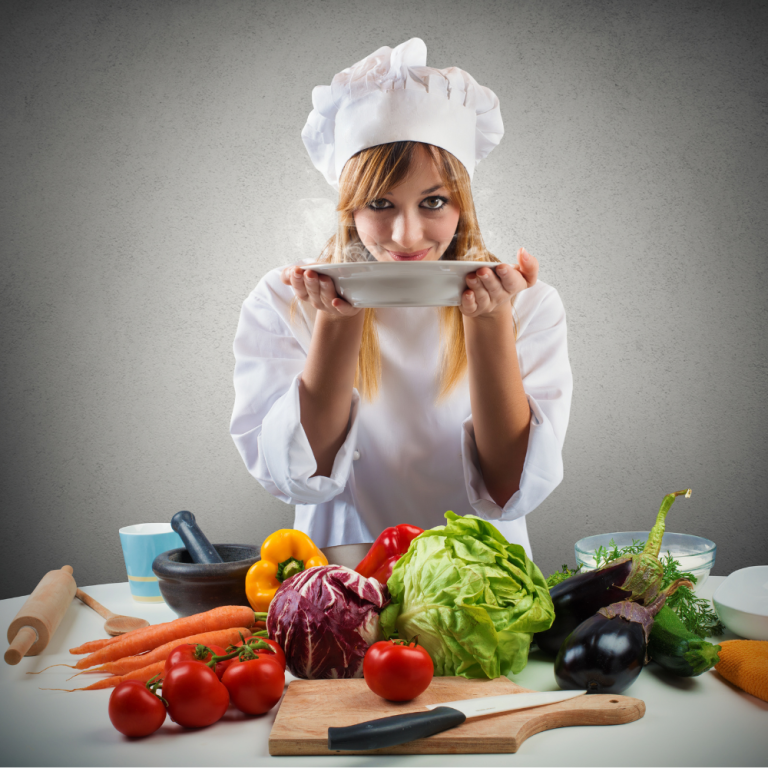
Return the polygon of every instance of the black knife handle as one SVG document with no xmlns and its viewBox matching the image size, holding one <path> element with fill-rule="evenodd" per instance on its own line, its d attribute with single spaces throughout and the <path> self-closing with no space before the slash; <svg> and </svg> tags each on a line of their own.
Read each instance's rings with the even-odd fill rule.
<svg viewBox="0 0 768 768">
<path fill-rule="evenodd" d="M 462 724 L 466 719 L 465 713 L 450 707 L 438 707 L 430 711 L 403 714 L 369 721 L 346 727 L 329 727 L 328 732 L 328 750 L 370 750 L 394 746 L 418 739 L 427 737 Z"/>
</svg>

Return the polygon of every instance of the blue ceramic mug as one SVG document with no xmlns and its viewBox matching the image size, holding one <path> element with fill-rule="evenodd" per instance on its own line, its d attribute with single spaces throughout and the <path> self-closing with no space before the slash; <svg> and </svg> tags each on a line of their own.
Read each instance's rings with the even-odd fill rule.
<svg viewBox="0 0 768 768">
<path fill-rule="evenodd" d="M 134 599 L 141 602 L 165 602 L 160 592 L 158 579 L 153 573 L 152 564 L 156 556 L 169 550 L 183 547 L 184 545 L 179 535 L 174 531 L 169 523 L 144 523 L 120 528 L 119 532 L 131 593 Z"/>
</svg>

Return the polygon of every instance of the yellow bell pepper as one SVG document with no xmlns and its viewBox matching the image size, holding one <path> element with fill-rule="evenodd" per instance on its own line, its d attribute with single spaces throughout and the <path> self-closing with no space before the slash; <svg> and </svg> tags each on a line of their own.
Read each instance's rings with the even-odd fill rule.
<svg viewBox="0 0 768 768">
<path fill-rule="evenodd" d="M 255 612 L 265 612 L 282 582 L 297 573 L 315 566 L 328 565 L 328 560 L 307 535 L 299 530 L 289 529 L 281 529 L 268 536 L 263 543 L 260 551 L 261 559 L 252 565 L 246 574 L 245 585 L 247 598 Z"/>
</svg>

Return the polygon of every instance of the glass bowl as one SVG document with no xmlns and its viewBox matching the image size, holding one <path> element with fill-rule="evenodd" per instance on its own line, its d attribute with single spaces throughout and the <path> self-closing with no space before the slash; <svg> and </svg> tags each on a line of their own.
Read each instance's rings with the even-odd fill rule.
<svg viewBox="0 0 768 768">
<path fill-rule="evenodd" d="M 663 558 L 668 552 L 680 563 L 680 571 L 690 573 L 698 579 L 693 590 L 697 591 L 702 587 L 715 563 L 716 549 L 715 543 L 705 538 L 687 534 L 664 532 L 659 557 Z M 650 531 L 631 531 L 594 535 L 581 539 L 575 545 L 576 565 L 582 565 L 582 570 L 593 570 L 595 566 L 594 552 L 600 547 L 612 548 L 611 540 L 619 550 L 630 545 L 635 541 L 646 542 Z"/>
</svg>

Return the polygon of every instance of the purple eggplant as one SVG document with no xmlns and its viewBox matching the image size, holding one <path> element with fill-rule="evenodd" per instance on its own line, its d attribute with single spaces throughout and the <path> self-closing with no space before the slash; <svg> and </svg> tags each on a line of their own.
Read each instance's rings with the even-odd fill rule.
<svg viewBox="0 0 768 768">
<path fill-rule="evenodd" d="M 692 586 L 690 581 L 679 579 L 657 595 L 656 599 L 646 607 L 628 599 L 600 609 L 592 616 L 584 621 L 568 636 L 558 652 L 554 667 L 556 680 L 561 689 L 586 689 L 588 693 L 620 693 L 631 685 L 648 662 L 647 646 L 654 618 L 669 596 L 681 585 Z"/>
<path fill-rule="evenodd" d="M 552 656 L 556 656 L 566 637 L 584 621 L 594 615 L 599 609 L 624 600 L 629 600 L 648 605 L 658 596 L 663 574 L 663 567 L 658 557 L 665 528 L 665 518 L 676 497 L 683 495 L 688 499 L 692 489 L 670 493 L 664 497 L 655 524 L 651 530 L 643 552 L 619 558 L 594 571 L 577 574 L 554 586 L 550 591 L 555 611 L 555 619 L 549 630 L 534 634 L 534 640 L 543 651 Z"/>
</svg>

